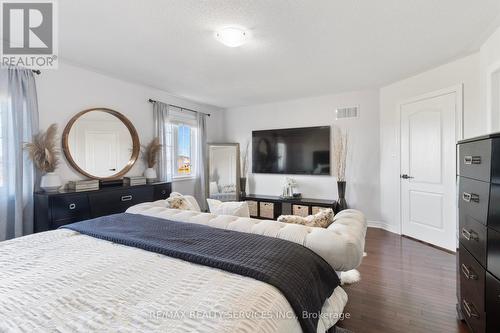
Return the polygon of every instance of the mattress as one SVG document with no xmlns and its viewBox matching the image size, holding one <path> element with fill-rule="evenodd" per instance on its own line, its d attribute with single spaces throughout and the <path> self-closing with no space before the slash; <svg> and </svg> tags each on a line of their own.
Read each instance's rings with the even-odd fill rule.
<svg viewBox="0 0 500 333">
<path fill-rule="evenodd" d="M 300 325 L 291 307 L 283 295 L 273 286 L 250 278 L 195 264 L 136 248 L 121 245 L 83 235 L 71 230 L 57 230 L 27 236 L 0 243 L 0 332 L 49 332 L 53 331 L 64 332 L 114 331 L 129 332 L 301 332 Z M 341 287 L 337 287 L 323 306 L 317 332 L 323 332 L 335 324 L 340 317 L 347 300 L 347 295 Z M 171 212 L 179 218 L 184 212 Z"/>
</svg>

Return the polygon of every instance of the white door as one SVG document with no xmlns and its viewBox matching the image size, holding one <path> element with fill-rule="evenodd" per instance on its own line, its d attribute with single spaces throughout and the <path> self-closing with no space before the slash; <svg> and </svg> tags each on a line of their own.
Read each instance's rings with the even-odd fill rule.
<svg viewBox="0 0 500 333">
<path fill-rule="evenodd" d="M 117 173 L 118 171 L 118 157 L 117 140 L 118 142 L 117 134 L 113 132 L 92 132 L 88 131 L 85 136 L 85 164 L 86 166 L 85 170 L 89 173 L 101 177 L 107 177 Z"/>
<path fill-rule="evenodd" d="M 402 230 L 403 234 L 449 250 L 456 251 L 456 218 L 455 181 L 456 177 L 455 166 L 455 137 L 456 92 L 452 92 L 401 105 L 401 200 Z"/>
</svg>

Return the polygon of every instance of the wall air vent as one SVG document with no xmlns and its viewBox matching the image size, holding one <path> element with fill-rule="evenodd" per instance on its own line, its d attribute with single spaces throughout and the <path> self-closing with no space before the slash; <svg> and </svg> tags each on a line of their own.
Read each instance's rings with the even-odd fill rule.
<svg viewBox="0 0 500 333">
<path fill-rule="evenodd" d="M 359 116 L 359 106 L 351 106 L 353 107 L 349 107 L 337 108 L 335 114 L 336 112 L 336 120 L 350 118 L 358 118 Z"/>
</svg>

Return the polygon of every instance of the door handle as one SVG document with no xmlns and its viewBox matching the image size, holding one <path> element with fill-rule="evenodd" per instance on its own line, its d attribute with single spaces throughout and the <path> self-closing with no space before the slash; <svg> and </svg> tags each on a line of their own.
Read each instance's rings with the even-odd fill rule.
<svg viewBox="0 0 500 333">
<path fill-rule="evenodd" d="M 471 280 L 476 280 L 477 278 L 477 276 L 472 269 L 470 269 L 464 264 L 462 264 L 461 267 L 461 269 L 466 279 Z"/>
<path fill-rule="evenodd" d="M 406 174 L 402 174 L 400 177 L 400 178 L 405 179 L 412 179 L 415 177 L 411 176 L 410 176 Z"/>
<path fill-rule="evenodd" d="M 121 201 L 128 201 L 132 200 L 133 196 L 132 198 L 132 195 L 126 195 L 121 197 Z"/>
<path fill-rule="evenodd" d="M 472 201 L 478 203 L 479 203 L 479 195 L 472 193 L 463 192 L 462 199 L 467 202 L 471 202 Z"/>
<path fill-rule="evenodd" d="M 478 240 L 478 238 L 473 230 L 469 231 L 464 228 L 462 228 L 462 232 L 461 230 L 462 235 L 467 241 L 474 240 Z"/>
<path fill-rule="evenodd" d="M 468 165 L 477 164 L 481 164 L 481 156 L 473 156 L 467 155 L 469 156 L 464 156 L 464 164 Z"/>
<path fill-rule="evenodd" d="M 464 298 L 462 302 L 463 303 L 464 309 L 466 313 L 469 318 L 474 317 L 476 318 L 480 316 L 473 310 L 475 310 Z"/>
</svg>

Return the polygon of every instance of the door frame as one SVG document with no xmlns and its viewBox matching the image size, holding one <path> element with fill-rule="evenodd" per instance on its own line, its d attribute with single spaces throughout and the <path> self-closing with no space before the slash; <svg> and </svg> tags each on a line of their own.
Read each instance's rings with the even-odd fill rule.
<svg viewBox="0 0 500 333">
<path fill-rule="evenodd" d="M 498 119 L 494 119 L 493 100 L 494 98 L 498 98 L 500 96 L 495 96 L 493 92 L 493 83 L 494 75 L 500 72 L 500 61 L 497 61 L 489 66 L 487 69 L 486 78 L 486 99 L 487 127 L 487 131 L 491 133 L 495 131 L 495 130 L 500 124 Z"/>
<path fill-rule="evenodd" d="M 402 234 L 403 224 L 403 219 L 401 205 L 402 207 L 402 195 L 401 180 L 400 176 L 402 172 L 402 157 L 401 132 L 402 110 L 403 106 L 427 99 L 449 94 L 451 93 L 455 93 L 456 104 L 455 113 L 455 143 L 463 138 L 463 120 L 464 112 L 463 108 L 464 104 L 463 95 L 464 84 L 461 83 L 450 87 L 430 92 L 401 101 L 398 105 L 398 110 L 397 114 L 398 118 L 398 123 L 397 144 L 399 148 L 398 152 L 399 164 L 397 179 L 398 188 L 397 215 L 399 218 L 399 234 Z M 454 215 L 455 215 L 455 229 L 458 222 L 457 217 L 458 204 L 457 202 Z M 456 202 L 457 200 L 457 189 L 454 185 L 451 191 L 454 195 Z M 456 178 L 456 168 L 453 177 Z M 456 161 L 456 148 L 454 153 Z M 455 184 L 457 182 L 451 182 Z"/>
</svg>

